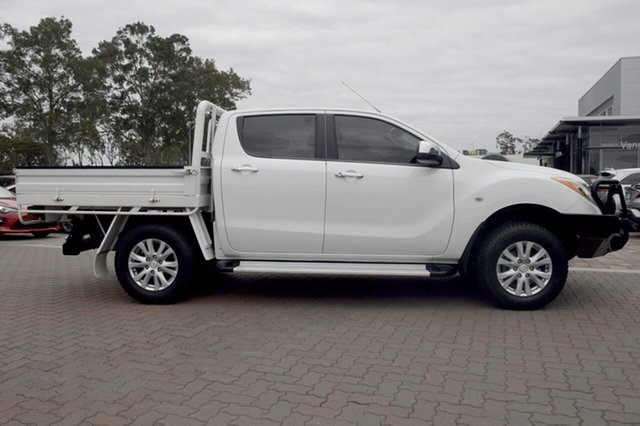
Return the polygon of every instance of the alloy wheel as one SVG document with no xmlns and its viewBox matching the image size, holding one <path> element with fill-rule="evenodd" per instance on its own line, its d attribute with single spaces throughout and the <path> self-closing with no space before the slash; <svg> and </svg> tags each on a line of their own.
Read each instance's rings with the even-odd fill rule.
<svg viewBox="0 0 640 426">
<path fill-rule="evenodd" d="M 539 244 L 529 241 L 519 241 L 508 246 L 499 256 L 496 267 L 496 272 L 499 283 L 509 294 L 520 297 L 529 297 L 537 294 L 545 288 L 552 277 L 553 267 L 551 258 L 548 252 Z"/>
</svg>

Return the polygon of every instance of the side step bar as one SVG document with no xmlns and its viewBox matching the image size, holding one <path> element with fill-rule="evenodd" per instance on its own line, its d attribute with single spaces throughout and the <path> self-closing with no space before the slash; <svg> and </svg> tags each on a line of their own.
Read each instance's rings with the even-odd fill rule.
<svg viewBox="0 0 640 426">
<path fill-rule="evenodd" d="M 352 275 L 391 276 L 408 276 L 439 277 L 450 276 L 457 272 L 456 265 L 448 264 L 395 264 L 371 263 L 301 262 L 260 261 L 217 261 L 217 268 L 223 272 L 267 273 L 288 274 Z"/>
</svg>

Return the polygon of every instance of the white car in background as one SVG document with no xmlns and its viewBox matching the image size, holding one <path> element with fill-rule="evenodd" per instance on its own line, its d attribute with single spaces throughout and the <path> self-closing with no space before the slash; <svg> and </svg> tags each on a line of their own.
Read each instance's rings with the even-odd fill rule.
<svg viewBox="0 0 640 426">
<path fill-rule="evenodd" d="M 630 231 L 640 232 L 640 168 L 617 169 L 606 169 L 600 172 L 600 178 L 614 179 L 620 182 L 624 195 L 625 203 L 629 210 Z M 607 194 L 607 189 L 603 187 L 603 191 L 599 195 L 600 199 L 604 202 Z M 619 209 L 620 207 L 619 203 L 616 199 L 616 203 Z"/>
<path fill-rule="evenodd" d="M 625 200 L 628 205 L 635 200 L 631 198 L 637 192 L 630 192 L 626 190 L 631 186 L 640 185 L 640 168 L 628 168 L 626 169 L 606 169 L 600 172 L 599 176 L 618 180 L 623 187 L 623 190 L 625 194 Z"/>
</svg>

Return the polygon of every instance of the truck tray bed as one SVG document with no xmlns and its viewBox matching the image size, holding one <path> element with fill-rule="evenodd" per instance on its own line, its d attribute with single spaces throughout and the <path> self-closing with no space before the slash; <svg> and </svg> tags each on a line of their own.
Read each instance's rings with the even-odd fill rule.
<svg viewBox="0 0 640 426">
<path fill-rule="evenodd" d="M 210 206 L 210 168 L 204 167 L 196 169 L 189 167 L 161 168 L 91 167 L 76 168 L 62 167 L 59 168 L 22 168 L 17 171 L 17 182 L 19 189 L 16 200 L 23 205 L 53 207 L 60 209 L 76 206 L 102 208 L 134 207 L 159 209 L 166 208 L 196 208 Z"/>
</svg>

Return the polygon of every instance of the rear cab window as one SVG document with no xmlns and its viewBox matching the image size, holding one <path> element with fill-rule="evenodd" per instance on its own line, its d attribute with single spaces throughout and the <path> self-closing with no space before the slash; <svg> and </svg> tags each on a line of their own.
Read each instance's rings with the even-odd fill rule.
<svg viewBox="0 0 640 426">
<path fill-rule="evenodd" d="M 238 117 L 237 122 L 238 135 L 242 149 L 249 155 L 254 157 L 286 159 L 324 159 L 324 140 L 321 146 L 317 143 L 318 137 L 317 118 L 316 114 L 277 114 L 273 115 L 248 116 Z"/>
</svg>

